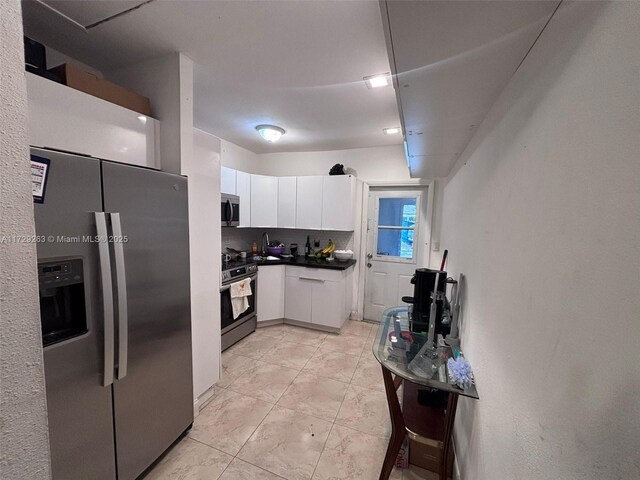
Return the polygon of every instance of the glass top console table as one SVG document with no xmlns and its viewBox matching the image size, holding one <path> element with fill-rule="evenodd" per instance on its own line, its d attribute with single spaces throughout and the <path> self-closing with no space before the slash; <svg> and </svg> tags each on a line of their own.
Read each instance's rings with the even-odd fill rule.
<svg viewBox="0 0 640 480">
<path fill-rule="evenodd" d="M 385 311 L 373 345 L 373 354 L 381 365 L 392 426 L 392 433 L 380 476 L 380 480 L 388 480 L 406 435 L 416 443 L 428 446 L 431 452 L 438 452 L 432 469 L 438 472 L 442 480 L 448 478 L 451 453 L 451 437 L 458 399 L 460 395 L 475 399 L 479 398 L 475 385 L 460 388 L 449 380 L 447 368 L 447 360 L 455 355 L 449 346 L 441 346 L 436 349 L 429 349 L 425 352 L 427 340 L 427 333 L 410 332 L 409 307 L 391 307 Z M 404 381 L 402 409 L 396 392 Z"/>
</svg>

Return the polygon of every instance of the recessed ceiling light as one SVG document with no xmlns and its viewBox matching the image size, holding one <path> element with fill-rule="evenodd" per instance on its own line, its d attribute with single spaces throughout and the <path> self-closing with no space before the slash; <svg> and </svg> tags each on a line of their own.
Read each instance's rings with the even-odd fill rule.
<svg viewBox="0 0 640 480">
<path fill-rule="evenodd" d="M 259 125 L 255 127 L 259 134 L 267 141 L 271 143 L 278 141 L 283 134 L 285 134 L 285 130 L 280 127 L 272 125 L 262 124 L 264 125 Z"/>
<path fill-rule="evenodd" d="M 364 82 L 369 89 L 384 87 L 391 85 L 391 77 L 389 72 L 386 73 L 363 77 Z"/>
<path fill-rule="evenodd" d="M 384 128 L 383 131 L 384 134 L 391 135 L 400 133 L 401 131 L 400 127 L 392 127 L 388 128 Z"/>
</svg>

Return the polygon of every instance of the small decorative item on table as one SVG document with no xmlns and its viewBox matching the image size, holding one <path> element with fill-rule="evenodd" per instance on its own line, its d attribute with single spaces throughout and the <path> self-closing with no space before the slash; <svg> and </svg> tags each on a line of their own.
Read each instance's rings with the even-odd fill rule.
<svg viewBox="0 0 640 480">
<path fill-rule="evenodd" d="M 447 362 L 449 382 L 463 389 L 471 388 L 475 382 L 473 372 L 470 365 L 465 358 L 460 355 L 455 358 L 449 358 Z"/>
</svg>

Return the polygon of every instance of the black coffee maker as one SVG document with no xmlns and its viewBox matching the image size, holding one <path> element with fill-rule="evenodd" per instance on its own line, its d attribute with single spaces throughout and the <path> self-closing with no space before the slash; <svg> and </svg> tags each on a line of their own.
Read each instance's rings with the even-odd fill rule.
<svg viewBox="0 0 640 480">
<path fill-rule="evenodd" d="M 434 289 L 437 274 L 439 274 L 437 291 L 442 294 L 436 301 L 436 312 L 435 335 L 441 334 L 445 337 L 450 331 L 450 324 L 442 322 L 445 311 L 445 301 L 447 271 L 435 270 L 424 268 L 415 269 L 411 282 L 414 286 L 414 292 L 413 297 L 402 297 L 403 302 L 412 304 L 411 325 L 412 332 L 428 332 L 432 299 L 432 293 Z"/>
</svg>

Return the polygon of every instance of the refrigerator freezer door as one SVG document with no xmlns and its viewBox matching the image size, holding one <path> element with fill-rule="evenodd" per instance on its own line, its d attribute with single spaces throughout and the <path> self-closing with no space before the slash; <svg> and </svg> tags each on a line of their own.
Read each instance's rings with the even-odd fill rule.
<svg viewBox="0 0 640 480">
<path fill-rule="evenodd" d="M 112 406 L 112 388 L 104 385 L 104 337 L 98 244 L 82 238 L 96 236 L 96 225 L 94 212 L 102 210 L 99 160 L 34 149 L 32 154 L 50 159 L 50 164 L 44 203 L 34 205 L 36 232 L 38 236 L 51 237 L 46 242 L 37 244 L 38 261 L 59 260 L 72 257 L 82 259 L 84 282 L 84 305 L 74 305 L 73 309 L 86 308 L 87 333 L 47 346 L 44 350 L 44 361 L 53 480 L 113 480 L 115 476 L 115 460 Z M 45 308 L 55 289 L 55 279 L 52 283 L 40 284 L 41 308 Z M 47 323 L 54 316 L 44 310 L 42 320 Z M 78 302 L 79 295 L 60 303 Z"/>
<path fill-rule="evenodd" d="M 105 213 L 120 213 L 126 271 L 128 320 L 128 359 L 126 377 L 114 380 L 114 411 L 119 480 L 131 480 L 137 477 L 171 445 L 193 423 L 193 403 L 188 234 L 187 182 L 185 178 L 160 172 L 108 162 L 102 162 Z"/>
</svg>

